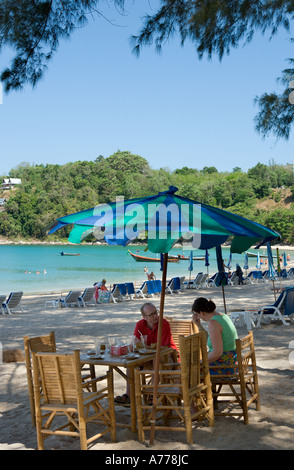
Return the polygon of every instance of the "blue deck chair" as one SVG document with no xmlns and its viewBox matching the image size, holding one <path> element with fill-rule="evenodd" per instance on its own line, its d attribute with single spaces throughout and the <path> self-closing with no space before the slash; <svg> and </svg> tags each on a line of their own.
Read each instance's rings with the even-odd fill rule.
<svg viewBox="0 0 294 470">
<path fill-rule="evenodd" d="M 276 301 L 273 305 L 264 306 L 258 313 L 258 321 L 257 326 L 260 327 L 261 322 L 264 315 L 271 319 L 275 320 L 280 319 L 284 325 L 288 326 L 290 324 L 285 321 L 291 319 L 285 318 L 294 313 L 294 287 L 288 287 L 283 290 Z"/>
<path fill-rule="evenodd" d="M 127 291 L 127 295 L 128 295 L 130 300 L 133 300 L 135 295 L 135 291 L 133 282 L 127 282 L 126 285 Z"/>
<path fill-rule="evenodd" d="M 166 286 L 166 292 L 172 294 L 175 292 L 179 291 L 181 287 L 180 279 L 179 277 L 175 277 L 171 279 L 170 280 Z"/>
<path fill-rule="evenodd" d="M 155 281 L 146 281 L 147 283 L 147 289 L 148 295 L 154 296 L 154 295 L 156 292 L 155 285 Z"/>
<path fill-rule="evenodd" d="M 161 292 L 161 280 L 157 280 L 153 281 L 154 283 L 154 293 L 156 293 L 160 294 Z"/>
<path fill-rule="evenodd" d="M 214 282 L 215 282 L 215 286 L 217 287 L 221 286 L 228 285 L 228 273 L 224 272 L 218 272 Z"/>
<path fill-rule="evenodd" d="M 127 288 L 125 283 L 121 283 L 117 284 L 114 284 L 112 291 L 110 292 L 110 296 L 113 302 L 116 303 L 116 299 L 120 301 L 124 301 L 126 296 L 127 296 Z"/>
<path fill-rule="evenodd" d="M 141 297 L 146 298 L 147 293 L 148 295 L 147 282 L 149 281 L 144 281 L 141 287 L 136 291 L 135 295 Z"/>
<path fill-rule="evenodd" d="M 287 275 L 288 273 L 288 278 L 294 278 L 294 268 L 293 267 L 289 269 Z"/>
</svg>

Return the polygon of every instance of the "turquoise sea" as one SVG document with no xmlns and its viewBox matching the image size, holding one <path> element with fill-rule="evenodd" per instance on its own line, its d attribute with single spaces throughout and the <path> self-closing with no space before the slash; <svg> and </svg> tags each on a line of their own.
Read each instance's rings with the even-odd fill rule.
<svg viewBox="0 0 294 470">
<path fill-rule="evenodd" d="M 126 247 L 102 245 L 82 245 L 76 246 L 70 245 L 0 245 L 1 270 L 0 275 L 0 294 L 8 295 L 11 291 L 22 290 L 25 294 L 53 292 L 64 292 L 77 288 L 82 290 L 103 278 L 107 279 L 107 285 L 119 282 L 136 282 L 136 286 L 140 287 L 142 281 L 147 279 L 144 270 L 145 264 L 149 272 L 153 271 L 157 278 L 161 279 L 160 263 L 136 262 L 128 252 L 128 248 L 134 253 L 151 257 L 157 257 L 153 253 L 144 251 L 144 246 L 132 246 Z M 189 261 L 182 260 L 178 263 L 168 263 L 167 278 L 185 275 L 188 280 L 190 274 L 188 270 Z M 208 272 L 204 261 L 196 260 L 194 264 L 191 279 L 195 277 L 198 272 Z M 217 269 L 215 249 L 209 251 L 210 258 L 209 274 L 213 274 Z M 233 271 L 237 262 L 243 269 L 244 261 L 244 255 L 233 255 L 232 264 Z M 190 251 L 184 251 L 180 248 L 173 248 L 169 254 L 189 256 Z M 223 257 L 226 263 L 229 258 L 229 248 L 223 248 Z M 249 258 L 249 268 L 254 269 L 256 264 L 256 258 Z M 80 253 L 80 256 L 60 256 L 61 251 L 69 253 Z M 204 252 L 200 250 L 193 250 L 193 256 L 203 256 Z"/>
</svg>

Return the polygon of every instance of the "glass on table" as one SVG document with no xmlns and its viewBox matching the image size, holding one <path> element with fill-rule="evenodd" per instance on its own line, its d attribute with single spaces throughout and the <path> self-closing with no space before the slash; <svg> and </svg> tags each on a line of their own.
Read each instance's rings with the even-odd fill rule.
<svg viewBox="0 0 294 470">
<path fill-rule="evenodd" d="M 101 348 L 101 340 L 95 338 L 94 340 L 95 352 L 97 355 L 100 354 Z"/>
<path fill-rule="evenodd" d="M 112 337 L 109 337 L 108 340 L 109 345 L 111 346 L 115 346 L 116 344 L 116 338 Z"/>
</svg>

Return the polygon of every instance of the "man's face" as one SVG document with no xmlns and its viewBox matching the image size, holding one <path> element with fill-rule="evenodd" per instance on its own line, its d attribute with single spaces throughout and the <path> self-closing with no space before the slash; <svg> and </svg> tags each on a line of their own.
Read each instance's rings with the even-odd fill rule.
<svg viewBox="0 0 294 470">
<path fill-rule="evenodd" d="M 158 322 L 159 318 L 158 317 L 158 313 L 156 307 L 152 304 L 150 305 L 146 305 L 144 308 L 143 318 L 147 321 L 148 326 L 152 329 L 155 327 Z"/>
</svg>

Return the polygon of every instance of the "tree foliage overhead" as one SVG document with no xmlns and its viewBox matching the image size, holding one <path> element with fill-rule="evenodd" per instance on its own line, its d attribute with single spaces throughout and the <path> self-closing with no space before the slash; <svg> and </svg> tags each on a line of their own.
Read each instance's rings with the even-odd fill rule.
<svg viewBox="0 0 294 470">
<path fill-rule="evenodd" d="M 117 196 L 122 196 L 126 199 L 151 195 L 167 189 L 171 185 L 177 186 L 181 196 L 222 208 L 265 225 L 282 234 L 283 242 L 294 243 L 294 177 L 292 165 L 277 165 L 273 163 L 266 165 L 259 163 L 245 173 L 238 166 L 231 172 L 220 172 L 214 167 L 205 167 L 201 170 L 185 167 L 177 169 L 172 172 L 166 169 L 153 170 L 144 158 L 127 151 L 118 151 L 106 158 L 100 155 L 95 161 L 78 161 L 61 166 L 52 164 L 31 166 L 24 163 L 12 170 L 8 176 L 22 179 L 22 185 L 17 189 L 0 193 L 0 197 L 6 197 L 5 211 L 0 212 L 0 234 L 12 239 L 27 238 L 44 239 L 48 227 L 59 217 L 93 207 L 98 204 L 115 201 Z M 49 237 L 58 238 L 68 236 L 68 228 Z"/>
<path fill-rule="evenodd" d="M 182 44 L 189 39 L 195 46 L 199 57 L 217 55 L 220 59 L 232 49 L 252 40 L 256 31 L 268 33 L 270 37 L 282 29 L 289 32 L 294 13 L 294 0 L 160 0 L 160 6 L 155 13 L 144 17 L 140 33 L 133 36 L 134 52 L 138 54 L 143 45 L 155 45 L 156 50 L 160 50 L 170 37 L 175 34 L 179 35 Z M 42 76 L 57 49 L 60 40 L 71 36 L 75 29 L 85 25 L 89 15 L 97 14 L 103 16 L 98 8 L 110 0 L 1 0 L 0 5 L 0 53 L 3 46 L 8 45 L 15 51 L 11 66 L 4 69 L 0 75 L 6 91 L 20 88 L 29 83 L 34 86 Z M 278 138 L 288 138 L 294 119 L 294 108 L 288 101 L 290 81 L 294 79 L 294 68 L 283 70 L 281 81 L 286 85 L 283 94 L 265 93 L 255 100 L 260 109 L 255 119 L 256 130 L 265 136 L 272 133 Z M 123 10 L 126 0 L 111 0 L 114 7 Z M 288 61 L 293 65 L 293 58 Z"/>
<path fill-rule="evenodd" d="M 29 83 L 34 86 L 43 75 L 59 44 L 59 40 L 69 38 L 74 31 L 87 23 L 87 16 L 92 13 L 101 14 L 96 8 L 100 0 L 53 0 L 49 1 L 43 0 L 2 0 L 0 4 L 0 48 L 7 45 L 13 48 L 16 52 L 11 67 L 4 70 L 1 75 L 1 80 L 4 84 L 5 90 L 18 89 Z M 114 5 L 122 6 L 123 0 L 113 0 Z"/>
</svg>

